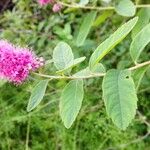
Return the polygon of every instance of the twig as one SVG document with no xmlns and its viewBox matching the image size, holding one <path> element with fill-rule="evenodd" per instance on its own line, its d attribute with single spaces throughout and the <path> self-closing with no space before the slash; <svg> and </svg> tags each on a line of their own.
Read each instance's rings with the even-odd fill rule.
<svg viewBox="0 0 150 150">
<path fill-rule="evenodd" d="M 150 134 L 149 130 L 145 135 L 138 138 L 128 143 L 121 144 L 115 147 L 110 147 L 106 150 L 113 149 L 117 150 L 115 149 L 120 148 L 122 149 L 128 146 L 129 145 L 140 142 L 141 141 L 147 138 Z M 146 120 L 146 117 L 142 114 L 140 113 L 142 112 L 137 111 L 137 113 L 139 116 L 142 122 L 146 124 L 148 128 L 150 127 L 150 123 Z"/>
<path fill-rule="evenodd" d="M 146 62 L 139 64 L 138 64 L 135 66 L 128 69 L 131 71 L 132 71 L 142 67 L 150 64 L 150 61 L 146 61 Z"/>
<path fill-rule="evenodd" d="M 129 145 L 140 142 L 141 141 L 147 138 L 150 134 L 150 132 L 147 133 L 143 136 L 136 139 L 128 143 L 122 144 L 115 147 L 110 147 L 104 150 L 108 150 L 113 149 L 111 150 L 115 149 L 114 150 L 122 148 L 120 149 L 123 149 Z"/>
<path fill-rule="evenodd" d="M 142 114 L 140 113 L 142 112 L 137 111 L 137 113 L 139 116 L 142 122 L 144 123 L 149 127 L 150 127 L 150 123 L 146 120 L 146 117 Z"/>
<path fill-rule="evenodd" d="M 121 144 L 121 145 L 117 147 L 121 148 L 124 148 L 131 144 L 140 142 L 141 141 L 147 138 L 150 134 L 149 132 L 147 133 L 143 136 L 136 139 L 130 142 L 125 144 Z"/>
<path fill-rule="evenodd" d="M 102 77 L 106 74 L 104 73 L 99 73 L 91 75 L 78 77 L 76 76 L 57 76 L 47 75 L 39 73 L 33 73 L 33 74 L 43 77 L 53 79 L 85 79 L 97 77 Z"/>
<path fill-rule="evenodd" d="M 29 113 L 29 114 L 16 117 L 14 117 L 10 119 L 5 121 L 7 123 L 13 121 L 23 120 L 28 119 L 26 118 L 30 116 L 30 117 L 35 116 L 35 114 L 49 105 L 55 102 L 58 102 L 58 100 L 52 100 L 54 101 L 50 101 L 38 108 L 34 111 Z"/>
<path fill-rule="evenodd" d="M 59 1 L 57 1 L 58 3 L 66 7 L 75 8 L 81 9 L 79 8 L 83 9 L 98 10 L 100 11 L 105 10 L 113 10 L 116 8 L 112 6 L 104 7 L 100 7 L 88 6 L 84 6 L 74 3 L 76 4 L 69 4 Z M 142 4 L 140 5 L 135 5 L 136 8 L 149 8 L 150 6 L 150 4 L 145 5 L 147 4 Z"/>
<path fill-rule="evenodd" d="M 83 76 L 79 77 L 74 75 L 75 76 L 61 76 L 47 75 L 39 73 L 32 73 L 41 77 L 53 79 L 86 79 L 90 78 L 101 77 L 105 76 L 105 73 L 95 73 L 97 74 L 93 73 L 92 75 Z M 144 62 L 140 64 L 137 64 L 137 65 L 130 68 L 127 69 L 131 71 L 132 71 L 145 66 L 148 65 L 150 65 L 150 61 L 146 61 L 148 62 Z"/>
<path fill-rule="evenodd" d="M 144 93 L 142 92 L 150 91 L 150 87 L 146 87 L 148 88 L 142 89 L 137 93 L 139 94 Z"/>
<path fill-rule="evenodd" d="M 30 128 L 31 118 L 30 116 L 29 116 L 27 124 L 27 128 L 26 139 L 26 143 L 25 150 L 29 150 L 29 145 L 28 147 L 29 141 Z"/>
</svg>

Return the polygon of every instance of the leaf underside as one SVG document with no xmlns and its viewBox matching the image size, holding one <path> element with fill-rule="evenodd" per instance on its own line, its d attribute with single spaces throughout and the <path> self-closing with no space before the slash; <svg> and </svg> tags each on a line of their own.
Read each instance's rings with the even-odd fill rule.
<svg viewBox="0 0 150 150">
<path fill-rule="evenodd" d="M 107 72 L 104 78 L 102 87 L 103 89 L 103 96 L 107 112 L 116 126 L 121 129 L 124 130 L 126 129 L 131 121 L 134 117 L 136 113 L 137 103 L 137 97 L 135 87 L 133 80 L 131 76 L 131 72 L 126 70 L 124 70 L 122 71 L 113 69 Z"/>
<path fill-rule="evenodd" d="M 46 88 L 48 84 L 49 80 L 43 80 L 41 81 L 33 88 L 29 101 L 27 108 L 27 110 L 28 112 L 32 110 L 39 105 L 39 104 L 42 100 L 45 94 Z"/>
<path fill-rule="evenodd" d="M 150 66 L 148 65 L 143 67 L 142 67 L 133 71 L 132 74 L 133 79 L 135 84 L 136 90 L 137 92 L 140 85 L 142 79 L 145 73 L 149 68 Z"/>
<path fill-rule="evenodd" d="M 150 8 L 143 8 L 141 9 L 140 9 L 137 15 L 139 18 L 137 23 L 133 29 L 132 32 L 132 38 L 133 40 L 135 36 L 140 32 L 142 28 L 148 24 L 150 20 Z"/>
<path fill-rule="evenodd" d="M 150 23 L 144 27 L 135 37 L 132 42 L 130 48 L 130 53 L 132 58 L 135 63 L 136 63 L 140 55 L 144 49 L 146 45 L 150 42 Z"/>
<path fill-rule="evenodd" d="M 87 58 L 85 57 L 79 57 L 81 58 L 74 59 L 72 63 L 73 64 L 70 64 L 65 68 L 56 72 L 56 73 L 61 74 L 59 73 L 63 73 L 74 67 L 82 62 Z"/>
<path fill-rule="evenodd" d="M 71 47 L 66 43 L 64 42 L 59 42 L 55 48 L 53 52 L 53 59 L 55 67 L 59 70 L 61 70 L 67 67 L 68 65 L 73 63 L 74 58 Z"/>
<path fill-rule="evenodd" d="M 115 8 L 116 12 L 120 15 L 128 17 L 134 16 L 136 11 L 136 8 L 134 4 L 131 0 L 120 0 L 119 3 Z"/>
<path fill-rule="evenodd" d="M 83 80 L 73 80 L 71 81 L 67 84 L 62 92 L 62 95 L 61 96 L 59 108 L 60 108 L 60 115 L 64 124 L 66 128 L 70 128 L 73 123 L 75 120 L 78 114 L 81 107 L 84 94 L 83 85 Z"/>
</svg>

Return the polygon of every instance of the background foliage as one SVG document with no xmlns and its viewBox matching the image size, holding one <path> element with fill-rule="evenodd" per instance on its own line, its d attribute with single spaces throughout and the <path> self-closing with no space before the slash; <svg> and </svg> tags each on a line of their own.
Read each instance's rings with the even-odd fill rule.
<svg viewBox="0 0 150 150">
<path fill-rule="evenodd" d="M 3 83 L 1 80 L 0 87 L 0 149 L 5 150 L 21 150 L 25 149 L 40 150 L 46 149 L 51 150 L 55 149 L 70 150 L 100 150 L 109 149 L 148 150 L 150 146 L 150 138 L 146 133 L 150 130 L 148 122 L 150 118 L 150 113 L 149 109 L 150 105 L 150 87 L 150 70 L 148 70 L 142 81 L 138 93 L 139 100 L 138 103 L 138 111 L 136 117 L 126 131 L 122 131 L 118 130 L 107 116 L 102 97 L 102 92 L 101 87 L 102 79 L 89 79 L 85 81 L 85 95 L 80 113 L 71 129 L 65 129 L 59 116 L 58 103 L 61 91 L 67 81 L 63 80 L 57 81 L 50 81 L 44 99 L 37 109 L 28 114 L 26 108 L 31 90 L 38 81 L 38 79 L 33 76 L 29 78 L 29 81 L 21 86 L 17 87 L 9 83 Z M 122 17 L 111 11 L 98 12 L 97 17 L 102 15 L 100 23 L 95 22 L 84 44 L 80 47 L 76 46 L 76 39 L 82 21 L 90 10 L 78 9 L 65 9 L 58 13 L 53 13 L 51 10 L 51 6 L 41 7 L 33 0 L 14 0 L 5 6 L 0 3 L 1 8 L 0 21 L 0 38 L 7 39 L 16 44 L 32 47 L 36 53 L 49 61 L 52 57 L 53 49 L 59 41 L 65 41 L 70 44 L 76 57 L 86 56 L 88 58 L 96 47 L 123 23 L 128 20 L 128 18 Z M 131 37 L 129 36 L 108 55 L 102 61 L 108 69 L 111 68 L 124 68 L 132 65 L 129 53 L 129 45 L 131 42 Z M 142 54 L 141 61 L 150 59 L 150 45 L 148 45 Z M 51 74 L 57 70 L 49 63 L 45 68 L 44 72 Z M 87 60 L 73 70 L 76 71 L 85 67 L 89 60 Z M 97 1 L 92 0 L 90 5 L 94 5 Z M 141 0 L 141 3 L 148 3 L 148 1 Z M 98 2 L 97 5 L 103 5 L 103 3 Z M 40 71 L 43 72 L 42 68 Z"/>
</svg>

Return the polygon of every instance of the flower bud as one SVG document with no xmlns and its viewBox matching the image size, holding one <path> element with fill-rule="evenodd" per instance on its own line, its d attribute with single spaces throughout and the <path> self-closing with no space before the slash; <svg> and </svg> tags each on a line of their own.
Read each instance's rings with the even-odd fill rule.
<svg viewBox="0 0 150 150">
<path fill-rule="evenodd" d="M 55 4 L 54 4 L 52 9 L 54 13 L 55 12 L 59 12 L 62 8 L 62 5 L 57 3 Z"/>
</svg>

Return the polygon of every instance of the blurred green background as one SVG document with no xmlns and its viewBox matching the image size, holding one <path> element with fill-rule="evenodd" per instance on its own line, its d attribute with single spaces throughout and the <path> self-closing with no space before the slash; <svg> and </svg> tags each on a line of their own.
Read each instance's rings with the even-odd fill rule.
<svg viewBox="0 0 150 150">
<path fill-rule="evenodd" d="M 126 131 L 121 131 L 112 123 L 111 119 L 107 116 L 102 97 L 102 91 L 101 87 L 102 79 L 91 79 L 85 80 L 85 95 L 82 108 L 76 120 L 71 128 L 67 129 L 64 127 L 59 115 L 58 104 L 62 88 L 64 87 L 67 81 L 63 80 L 57 81 L 51 81 L 47 89 L 46 94 L 41 104 L 35 110 L 30 113 L 27 113 L 26 108 L 30 95 L 31 90 L 40 79 L 32 75 L 27 82 L 20 86 L 16 86 L 12 84 L 0 82 L 0 150 L 73 150 L 123 150 L 150 150 L 150 136 L 147 134 L 150 129 L 148 121 L 150 120 L 150 86 L 150 71 L 149 69 L 142 81 L 141 85 L 138 92 L 138 111 L 136 117 L 127 129 Z M 11 1 L 7 0 L 0 0 L 0 39 L 6 39 L 15 44 L 23 46 L 27 46 L 33 49 L 37 55 L 41 56 L 48 60 L 52 60 L 52 53 L 54 48 L 59 41 L 65 41 L 70 44 L 76 57 L 86 56 L 87 58 L 85 62 L 81 64 L 72 71 L 76 72 L 85 67 L 88 63 L 89 58 L 94 49 L 105 39 L 123 23 L 129 19 L 122 17 L 111 11 L 109 12 L 109 16 L 96 26 L 93 26 L 83 46 L 81 47 L 77 47 L 75 41 L 80 26 L 83 19 L 90 10 L 76 9 L 64 9 L 59 13 L 53 13 L 50 5 L 42 7 L 39 6 L 36 0 L 15 0 Z M 129 45 L 131 42 L 131 36 L 128 36 L 125 40 L 118 45 L 113 51 L 102 60 L 103 63 L 107 69 L 114 68 L 125 68 L 133 65 L 129 53 Z M 56 71 L 52 64 L 49 64 L 39 71 L 43 73 L 52 74 Z M 150 46 L 149 44 L 143 52 L 140 62 L 150 59 Z M 99 1 L 91 0 L 91 5 L 104 5 Z M 97 18 L 105 12 L 97 12 Z M 144 0 L 140 3 L 148 3 L 149 1 Z"/>
</svg>

